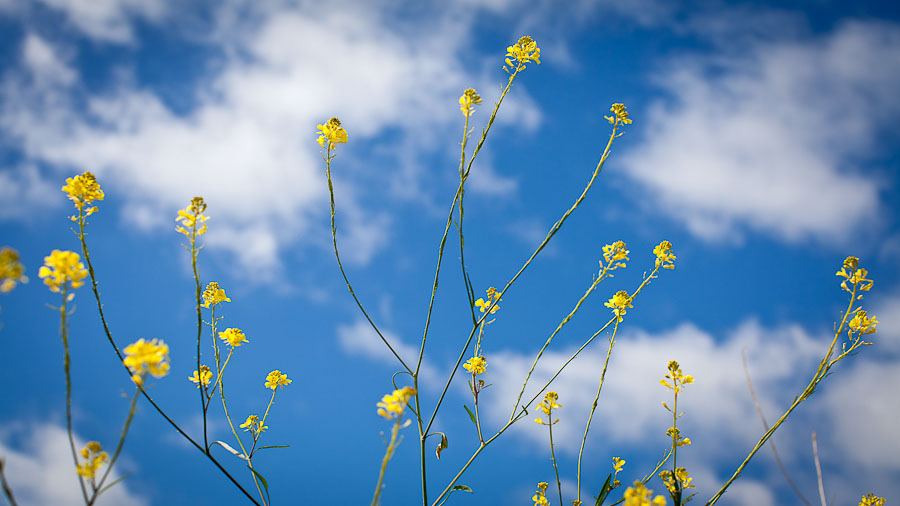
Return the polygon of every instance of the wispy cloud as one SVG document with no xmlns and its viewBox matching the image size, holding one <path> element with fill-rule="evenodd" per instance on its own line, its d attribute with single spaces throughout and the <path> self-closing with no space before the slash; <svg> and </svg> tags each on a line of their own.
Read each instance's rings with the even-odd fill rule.
<svg viewBox="0 0 900 506">
<path fill-rule="evenodd" d="M 349 325 L 339 325 L 336 331 L 341 348 L 348 354 L 360 356 L 400 369 L 398 361 L 372 327 L 365 320 L 359 320 Z M 392 333 L 381 328 L 379 329 L 397 353 L 410 368 L 415 368 L 419 351 L 416 347 L 407 343 Z M 420 383 L 429 386 L 437 385 L 437 372 L 429 360 L 424 360 L 420 372 Z"/>
<path fill-rule="evenodd" d="M 826 35 L 799 42 L 756 42 L 748 53 L 735 56 L 677 56 L 657 80 L 672 99 L 656 101 L 645 116 L 646 141 L 625 155 L 626 174 L 646 187 L 659 207 L 694 234 L 707 240 L 740 240 L 748 229 L 791 242 L 812 239 L 831 244 L 843 244 L 864 230 L 879 226 L 882 184 L 877 178 L 862 175 L 859 169 L 867 163 L 869 152 L 877 152 L 878 134 L 895 123 L 900 101 L 895 91 L 900 85 L 900 26 L 876 22 L 848 22 Z"/>
<path fill-rule="evenodd" d="M 46 505 L 75 506 L 83 502 L 77 480 L 66 431 L 61 427 L 49 424 L 12 425 L 0 428 L 0 456 L 5 462 L 4 470 L 18 504 L 22 506 L 42 506 Z M 135 496 L 129 491 L 127 482 L 121 482 L 101 495 L 97 505 L 139 506 L 149 504 L 143 499 Z M 121 475 L 115 470 L 110 474 L 109 483 L 115 480 Z M 80 449 L 86 442 L 76 437 L 76 447 Z"/>
</svg>

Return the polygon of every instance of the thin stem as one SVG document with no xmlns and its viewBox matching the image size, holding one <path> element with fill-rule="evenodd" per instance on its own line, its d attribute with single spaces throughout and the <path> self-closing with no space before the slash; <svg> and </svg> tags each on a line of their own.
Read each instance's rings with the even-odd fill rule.
<svg viewBox="0 0 900 506">
<path fill-rule="evenodd" d="M 609 345 L 601 375 L 600 382 L 597 391 L 586 425 L 578 457 L 577 472 L 577 500 L 580 505 L 582 457 L 593 415 L 598 405 L 599 397 L 605 380 L 605 376 L 611 354 L 615 341 L 618 325 L 617 321 L 614 326 L 612 337 L 609 340 Z"/>
<path fill-rule="evenodd" d="M 759 415 L 765 430 L 769 430 L 769 426 L 756 395 L 752 382 L 746 358 L 746 348 L 741 350 L 742 363 L 749 391 L 756 410 Z M 784 476 L 794 492 L 806 506 L 812 506 L 810 502 L 803 495 L 791 479 L 781 459 L 773 440 L 768 443 L 773 452 L 776 462 Z"/>
<path fill-rule="evenodd" d="M 162 417 L 183 437 L 206 456 L 220 472 L 254 504 L 260 505 L 253 497 L 211 454 L 208 447 L 201 446 L 192 438 L 170 417 L 164 411 L 142 387 L 141 394 Z M 80 220 L 80 231 L 79 235 L 85 260 L 91 280 L 94 295 L 105 334 L 108 340 L 129 378 L 133 375 L 123 361 L 124 357 L 114 340 L 105 318 L 94 269 L 91 262 L 88 248 L 86 244 L 86 237 L 83 220 Z"/>
<path fill-rule="evenodd" d="M 4 471 L 4 467 L 5 463 L 4 460 L 0 459 L 0 485 L 11 506 L 17 506 L 17 502 L 15 500 L 11 489 L 6 479 Z"/>
<path fill-rule="evenodd" d="M 397 441 L 402 417 L 398 417 L 392 428 L 391 435 L 391 439 L 384 456 L 382 462 L 379 475 L 371 505 L 376 506 L 378 503 L 382 487 L 383 480 L 387 466 L 396 448 Z"/>
<path fill-rule="evenodd" d="M 226 400 L 224 393 L 224 384 L 221 380 L 219 383 L 219 391 L 226 419 L 239 446 L 244 456 L 247 458 L 248 466 L 251 470 L 251 475 L 253 479 L 264 505 L 267 504 L 261 488 L 255 473 L 252 470 L 252 464 L 250 460 L 250 457 L 243 444 L 234 427 L 233 422 L 228 411 Z M 233 346 L 226 360 L 226 366 L 233 350 Z"/>
<path fill-rule="evenodd" d="M 64 351 L 64 367 L 66 386 L 66 413 L 67 433 L 72 457 L 77 470 L 78 464 L 77 450 L 75 446 L 72 419 L 71 401 L 72 387 L 70 368 L 70 358 L 68 342 L 67 315 L 67 305 L 69 289 L 69 280 L 65 279 L 63 284 L 62 293 L 62 301 L 59 309 L 60 313 L 60 330 Z M 76 474 L 85 503 L 88 503 L 88 497 L 84 482 L 80 475 Z"/>
<path fill-rule="evenodd" d="M 560 506 L 563 506 L 562 498 L 561 493 L 561 482 L 559 476 L 558 468 L 555 456 L 555 450 L 553 442 L 552 431 L 552 427 L 553 423 L 552 418 L 552 412 L 551 410 L 550 419 L 548 425 L 549 431 L 549 435 L 551 454 L 552 462 L 558 486 L 559 500 Z"/>
<path fill-rule="evenodd" d="M 465 115 L 464 131 L 461 146 L 461 153 L 459 171 L 460 176 L 459 195 L 459 206 L 458 210 L 459 216 L 457 226 L 459 234 L 460 252 L 460 263 L 462 276 L 466 290 L 466 294 L 473 323 L 477 322 L 477 318 L 474 311 L 474 294 L 466 270 L 464 258 L 464 246 L 463 223 L 464 214 L 463 203 L 465 190 L 464 189 L 464 184 L 468 176 L 464 169 L 465 165 L 465 153 L 468 137 L 469 114 Z"/>
<path fill-rule="evenodd" d="M 118 443 L 113 455 L 102 477 L 94 489 L 94 493 L 88 504 L 93 504 L 99 496 L 98 490 L 102 489 L 104 483 L 108 477 L 120 454 L 124 444 L 127 433 L 136 411 L 136 404 L 139 396 L 140 388 L 136 388 L 134 396 L 132 396 L 128 415 L 122 429 Z"/>
<path fill-rule="evenodd" d="M 272 405 L 274 401 L 275 395 L 277 388 L 277 384 L 275 390 L 274 390 L 266 409 L 263 419 L 260 423 L 260 427 L 264 427 L 267 416 Z M 260 435 L 254 436 L 254 441 L 250 451 L 248 455 L 248 458 L 252 457 Z"/>
<path fill-rule="evenodd" d="M 197 225 L 195 220 L 192 226 L 190 239 L 192 260 L 191 264 L 195 283 L 196 310 L 197 316 L 197 333 L 196 356 L 196 364 L 199 378 L 201 368 L 201 356 L 200 347 L 202 335 L 201 293 L 200 283 L 199 279 L 197 266 L 198 250 L 196 246 Z M 199 393 L 201 402 L 203 425 L 204 448 L 209 449 L 207 421 L 207 411 L 205 408 L 205 394 L 201 388 Z"/>
<path fill-rule="evenodd" d="M 412 370 L 404 361 L 381 332 L 370 317 L 357 297 L 348 278 L 342 265 L 336 239 L 335 210 L 335 203 L 333 185 L 331 175 L 331 161 L 333 158 L 330 145 L 329 145 L 325 159 L 326 163 L 326 176 L 329 190 L 331 211 L 331 224 L 334 252 L 341 273 L 352 297 L 368 322 L 392 353 L 406 370 L 412 374 Z"/>
<path fill-rule="evenodd" d="M 821 506 L 827 506 L 825 495 L 822 472 L 818 452 L 817 437 L 814 431 L 811 435 L 814 460 L 817 476 L 818 488 L 821 504 Z"/>
</svg>

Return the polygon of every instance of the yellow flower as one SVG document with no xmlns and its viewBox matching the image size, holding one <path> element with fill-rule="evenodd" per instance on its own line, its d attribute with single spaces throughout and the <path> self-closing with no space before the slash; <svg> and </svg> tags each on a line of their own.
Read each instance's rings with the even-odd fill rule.
<svg viewBox="0 0 900 506">
<path fill-rule="evenodd" d="M 322 125 L 318 125 L 319 135 L 317 141 L 322 148 L 335 149 L 337 143 L 347 143 L 348 137 L 346 130 L 342 126 L 340 120 L 337 118 L 333 117 Z"/>
<path fill-rule="evenodd" d="M 548 483 L 544 482 L 540 482 L 538 485 L 538 489 L 532 499 L 534 502 L 534 506 L 544 506 L 549 504 L 545 496 L 546 491 L 548 487 Z"/>
<path fill-rule="evenodd" d="M 205 223 L 209 218 L 202 213 L 207 209 L 207 205 L 204 201 L 203 197 L 198 196 L 193 198 L 190 204 L 182 210 L 178 210 L 178 215 L 174 221 L 181 222 L 176 228 L 176 230 L 191 239 L 192 234 L 199 235 L 203 235 L 207 230 L 207 226 Z"/>
<path fill-rule="evenodd" d="M 274 390 L 276 390 L 278 386 L 286 386 L 292 382 L 292 380 L 288 379 L 287 375 L 282 373 L 278 370 L 272 370 L 267 376 L 266 380 L 265 387 Z"/>
<path fill-rule="evenodd" d="M 81 212 L 83 212 L 85 217 L 90 215 L 97 211 L 97 207 L 91 207 L 84 209 L 94 201 L 104 200 L 104 193 L 100 187 L 94 175 L 90 172 L 85 172 L 80 175 L 66 179 L 66 185 L 61 188 L 73 202 L 76 208 Z M 77 217 L 73 216 L 69 218 L 73 221 L 77 221 Z"/>
<path fill-rule="evenodd" d="M 603 246 L 604 258 L 609 269 L 612 270 L 619 267 L 625 268 L 626 266 L 625 261 L 629 260 L 628 255 L 630 252 L 623 241 L 617 241 L 613 243 Z"/>
<path fill-rule="evenodd" d="M 14 289 L 17 283 L 25 283 L 29 280 L 24 274 L 24 267 L 19 261 L 19 255 L 17 251 L 11 248 L 5 247 L 0 250 L 0 292 L 7 293 Z"/>
<path fill-rule="evenodd" d="M 632 308 L 632 300 L 626 291 L 619 291 L 603 305 L 607 307 L 612 308 L 612 312 L 618 317 L 618 322 L 623 321 L 622 317 L 626 312 L 626 308 Z"/>
<path fill-rule="evenodd" d="M 483 101 L 474 89 L 470 88 L 465 90 L 463 94 L 459 99 L 460 109 L 464 116 L 468 117 L 474 113 L 474 106 L 482 103 Z"/>
<path fill-rule="evenodd" d="M 72 289 L 76 289 L 84 285 L 84 279 L 88 274 L 77 253 L 70 251 L 53 250 L 50 256 L 44 257 L 45 265 L 40 268 L 38 275 L 44 279 L 44 283 L 49 287 L 52 292 L 60 293 L 65 286 Z"/>
<path fill-rule="evenodd" d="M 268 428 L 268 426 L 261 425 L 260 421 L 257 415 L 249 415 L 244 423 L 239 427 L 253 434 L 254 438 L 258 437 L 261 432 Z"/>
<path fill-rule="evenodd" d="M 664 506 L 666 503 L 665 497 L 658 495 L 651 500 L 653 491 L 649 489 L 640 481 L 635 481 L 632 487 L 628 487 L 622 497 L 625 499 L 624 506 Z"/>
<path fill-rule="evenodd" d="M 466 370 L 475 375 L 482 374 L 486 372 L 486 359 L 482 356 L 474 357 L 468 360 L 463 366 Z"/>
<path fill-rule="evenodd" d="M 529 36 L 524 36 L 519 39 L 515 45 L 508 47 L 505 61 L 508 66 L 512 67 L 516 70 L 521 70 L 525 68 L 525 63 L 532 61 L 540 65 L 540 50 L 537 46 L 535 41 Z"/>
<path fill-rule="evenodd" d="M 494 287 L 489 287 L 486 292 L 487 294 L 487 299 L 480 298 L 476 300 L 475 304 L 480 310 L 483 314 L 491 305 L 493 301 L 495 304 L 493 308 L 490 310 L 490 314 L 493 314 L 499 310 L 499 306 L 495 303 L 501 301 L 500 294 Z"/>
<path fill-rule="evenodd" d="M 691 483 L 693 478 L 689 476 L 688 471 L 683 467 L 677 467 L 674 472 L 669 470 L 661 471 L 659 475 L 670 494 L 675 494 L 679 489 L 684 490 L 690 488 L 695 488 L 695 486 Z"/>
<path fill-rule="evenodd" d="M 660 384 L 669 389 L 671 389 L 678 393 L 682 385 L 690 384 L 694 382 L 694 378 L 690 375 L 684 375 L 678 362 L 673 360 L 669 362 L 667 366 L 668 372 L 665 376 L 666 379 L 660 380 Z"/>
<path fill-rule="evenodd" d="M 416 389 L 408 386 L 395 390 L 390 394 L 384 395 L 381 401 L 376 404 L 378 408 L 377 413 L 386 419 L 392 420 L 401 416 L 409 399 L 416 393 Z"/>
<path fill-rule="evenodd" d="M 669 241 L 664 240 L 654 248 L 654 253 L 657 257 L 656 262 L 656 268 L 661 266 L 666 269 L 674 269 L 674 259 L 676 259 L 675 255 L 671 253 L 672 245 Z"/>
<path fill-rule="evenodd" d="M 848 282 L 858 286 L 859 291 L 869 291 L 873 285 L 873 280 L 867 278 L 868 271 L 863 268 L 859 268 L 859 260 L 857 257 L 849 256 L 844 261 L 842 269 L 835 274 L 837 275 L 846 278 L 841 284 L 841 288 L 849 292 L 853 291 L 847 285 Z"/>
<path fill-rule="evenodd" d="M 209 386 L 212 378 L 212 373 L 209 368 L 209 367 L 205 365 L 201 365 L 199 375 L 197 370 L 193 371 L 193 376 L 188 378 L 190 381 L 196 384 L 199 389 L 202 381 L 202 386 Z"/>
<path fill-rule="evenodd" d="M 224 289 L 219 288 L 219 284 L 216 282 L 210 282 L 205 289 L 202 295 L 204 302 L 201 307 L 209 308 L 211 304 L 214 306 L 223 302 L 229 302 L 232 300 L 226 296 Z"/>
<path fill-rule="evenodd" d="M 552 425 L 559 421 L 552 421 L 552 413 L 553 409 L 563 407 L 555 401 L 559 400 L 557 392 L 550 391 L 545 394 L 545 398 L 535 407 L 541 410 L 544 414 L 548 416 L 551 421 L 548 423 L 544 422 L 542 418 L 536 418 L 534 422 L 544 425 Z"/>
<path fill-rule="evenodd" d="M 885 506 L 885 499 L 881 497 L 876 496 L 870 493 L 865 496 L 864 495 L 858 505 L 859 506 Z"/>
<path fill-rule="evenodd" d="M 617 121 L 624 124 L 631 124 L 632 120 L 628 118 L 628 113 L 625 106 L 620 103 L 612 104 L 610 111 L 615 114 L 612 116 L 604 116 L 604 118 L 608 120 L 610 124 L 614 124 Z"/>
<path fill-rule="evenodd" d="M 163 341 L 156 339 L 150 341 L 146 341 L 142 338 L 123 349 L 126 355 L 123 362 L 133 374 L 133 378 L 138 385 L 142 384 L 142 380 L 145 374 L 149 373 L 158 378 L 167 375 L 170 369 L 169 360 L 169 348 Z"/>
<path fill-rule="evenodd" d="M 95 441 L 91 441 L 81 450 L 80 454 L 85 459 L 84 463 L 76 465 L 77 474 L 88 479 L 94 479 L 99 469 L 104 463 L 108 462 L 108 454 L 104 451 L 99 443 Z"/>
<path fill-rule="evenodd" d="M 613 457 L 614 472 L 611 485 L 613 489 L 621 485 L 621 482 L 617 478 L 618 473 L 622 471 L 623 467 L 626 462 L 625 460 L 618 457 Z"/>
<path fill-rule="evenodd" d="M 219 332 L 219 338 L 232 347 L 237 347 L 249 342 L 241 329 L 237 328 L 229 328 L 223 332 Z"/>
<path fill-rule="evenodd" d="M 866 311 L 860 309 L 855 314 L 849 325 L 850 329 L 849 333 L 851 334 L 855 332 L 861 335 L 869 334 L 876 332 L 876 324 L 879 323 L 875 316 L 869 318 Z"/>
</svg>

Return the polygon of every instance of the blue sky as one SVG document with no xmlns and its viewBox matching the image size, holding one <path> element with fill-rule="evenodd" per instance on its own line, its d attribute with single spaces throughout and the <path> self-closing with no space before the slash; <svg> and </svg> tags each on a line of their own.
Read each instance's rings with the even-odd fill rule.
<svg viewBox="0 0 900 506">
<path fill-rule="evenodd" d="M 196 391 L 186 378 L 195 369 L 193 278 L 173 217 L 197 194 L 205 197 L 211 219 L 200 258 L 201 282 L 218 281 L 230 296 L 223 325 L 243 328 L 251 343 L 239 349 L 226 377 L 236 419 L 266 408 L 265 373 L 279 368 L 295 381 L 277 395 L 264 443 L 291 445 L 254 458 L 277 504 L 366 504 L 371 498 L 390 425 L 374 412 L 397 367 L 347 295 L 331 251 L 327 188 L 314 127 L 337 115 L 350 134 L 333 162 L 340 244 L 350 280 L 376 322 L 404 354 L 415 354 L 423 328 L 440 236 L 456 184 L 462 120 L 456 99 L 473 86 L 486 101 L 472 119 L 479 133 L 506 77 L 501 66 L 506 47 L 526 33 L 541 46 L 542 65 L 530 65 L 513 85 L 467 184 L 465 258 L 477 295 L 507 282 L 585 186 L 611 128 L 603 118 L 612 102 L 626 103 L 632 119 L 594 187 L 554 240 L 507 293 L 484 342 L 490 387 L 480 401 L 487 427 L 501 426 L 535 352 L 592 282 L 604 244 L 623 239 L 631 251 L 629 266 L 601 284 L 545 354 L 535 375 L 543 379 L 611 316 L 603 303 L 618 290 L 632 290 L 652 267 L 652 248 L 665 238 L 674 244 L 677 268 L 662 273 L 638 298 L 621 326 L 585 454 L 583 497 L 597 493 L 615 455 L 627 459 L 623 482 L 643 477 L 666 448 L 666 392 L 658 383 L 672 358 L 697 379 L 680 400 L 683 432 L 695 442 L 679 453 L 704 501 L 727 479 L 763 431 L 740 369 L 744 350 L 767 419 L 775 420 L 812 375 L 847 301 L 834 273 L 847 255 L 859 256 L 876 284 L 862 303 L 881 320 L 872 346 L 842 362 L 774 438 L 791 477 L 810 501 L 818 501 L 810 434 L 817 432 L 827 498 L 853 505 L 867 491 L 900 501 L 900 439 L 893 422 L 900 413 L 900 220 L 900 94 L 900 11 L 889 2 L 677 3 L 654 0 L 533 5 L 515 0 L 383 3 L 126 0 L 0 0 L 0 244 L 18 249 L 31 280 L 0 299 L 1 454 L 20 504 L 78 504 L 78 493 L 65 438 L 63 352 L 51 295 L 36 274 L 51 249 L 79 249 L 62 186 L 65 178 L 90 169 L 107 194 L 90 223 L 88 238 L 112 332 L 119 343 L 159 337 L 171 347 L 172 373 L 152 384 L 153 396 L 195 436 L 200 429 Z M 240 502 L 234 488 L 142 402 L 117 470 L 132 474 L 108 495 L 106 505 L 227 504 Z M 75 435 L 112 447 L 127 410 L 129 383 L 102 333 L 90 292 L 82 288 L 71 320 Z M 449 504 L 528 504 L 538 481 L 554 481 L 545 429 L 525 419 L 491 445 L 461 479 L 477 493 L 455 495 Z M 448 245 L 420 386 L 426 406 L 432 407 L 470 329 L 455 240 Z M 566 502 L 574 498 L 576 452 L 607 348 L 602 341 L 587 349 L 554 384 L 563 406 L 555 433 Z M 463 406 L 472 400 L 461 374 L 454 381 L 434 425 L 451 439 L 439 462 L 429 453 L 429 491 L 434 497 L 478 444 Z M 801 505 L 765 448 L 725 497 L 724 504 Z M 410 504 L 420 499 L 416 434 L 410 426 L 386 476 L 383 504 Z M 227 427 L 215 409 L 211 437 L 231 441 Z M 223 451 L 220 458 L 250 487 L 247 470 Z"/>
</svg>

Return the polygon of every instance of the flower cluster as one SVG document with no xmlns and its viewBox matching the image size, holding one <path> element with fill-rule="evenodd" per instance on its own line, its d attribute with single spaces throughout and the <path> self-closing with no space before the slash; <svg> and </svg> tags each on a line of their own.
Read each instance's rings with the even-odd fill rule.
<svg viewBox="0 0 900 506">
<path fill-rule="evenodd" d="M 879 323 L 875 316 L 869 318 L 867 315 L 867 311 L 859 309 L 855 314 L 849 324 L 849 329 L 848 333 L 852 339 L 852 335 L 855 331 L 860 336 L 876 332 L 876 324 Z"/>
<path fill-rule="evenodd" d="M 632 487 L 627 488 L 623 496 L 624 502 L 624 506 L 664 506 L 667 502 L 661 494 L 651 499 L 653 491 L 645 486 L 643 482 L 639 481 L 635 481 Z"/>
<path fill-rule="evenodd" d="M 465 369 L 474 375 L 482 374 L 486 372 L 486 366 L 487 364 L 484 356 L 478 356 L 470 359 L 463 365 Z"/>
<path fill-rule="evenodd" d="M 489 287 L 486 292 L 488 299 L 480 298 L 474 303 L 480 310 L 483 313 L 488 310 L 492 303 L 494 304 L 490 311 L 490 315 L 495 313 L 499 310 L 499 306 L 496 303 L 503 300 L 500 297 L 500 293 L 493 287 Z"/>
<path fill-rule="evenodd" d="M 377 413 L 386 419 L 390 420 L 401 417 L 407 403 L 412 396 L 416 394 L 416 389 L 408 386 L 400 389 L 396 389 L 390 394 L 384 395 L 381 401 L 376 404 L 378 408 Z"/>
<path fill-rule="evenodd" d="M 342 126 L 340 121 L 337 117 L 333 117 L 322 125 L 318 125 L 319 135 L 317 141 L 322 148 L 335 149 L 337 143 L 347 143 L 348 137 L 346 130 Z"/>
<path fill-rule="evenodd" d="M 207 230 L 207 225 L 204 223 L 210 218 L 203 214 L 208 206 L 204 201 L 203 197 L 197 196 L 192 199 L 190 204 L 185 208 L 179 211 L 175 221 L 180 223 L 175 230 L 190 238 L 194 235 L 203 235 Z"/>
<path fill-rule="evenodd" d="M 17 283 L 26 283 L 28 279 L 24 274 L 24 267 L 19 261 L 19 255 L 17 251 L 11 248 L 5 247 L 0 250 L 0 292 L 7 293 L 14 289 Z"/>
<path fill-rule="evenodd" d="M 673 389 L 676 394 L 679 393 L 682 386 L 693 383 L 695 379 L 690 375 L 684 375 L 678 362 L 673 360 L 669 362 L 667 366 L 668 372 L 665 376 L 666 379 L 660 380 L 660 384 L 669 389 Z"/>
<path fill-rule="evenodd" d="M 205 365 L 201 365 L 199 372 L 196 369 L 193 373 L 193 376 L 189 378 L 190 381 L 196 384 L 199 389 L 201 385 L 205 387 L 209 386 L 212 378 L 212 373 L 209 367 Z"/>
<path fill-rule="evenodd" d="M 615 488 L 621 485 L 621 482 L 617 478 L 618 473 L 622 471 L 623 467 L 626 462 L 625 460 L 618 457 L 613 457 L 613 465 L 614 472 L 613 477 L 611 483 L 611 488 Z"/>
<path fill-rule="evenodd" d="M 620 267 L 625 268 L 626 266 L 625 261 L 629 260 L 628 255 L 630 252 L 623 241 L 617 241 L 613 243 L 603 246 L 603 253 L 606 264 L 606 269 L 610 271 Z M 600 264 L 602 269 L 604 264 L 601 260 Z"/>
<path fill-rule="evenodd" d="M 76 469 L 78 475 L 88 479 L 94 479 L 98 470 L 104 464 L 108 462 L 109 457 L 107 453 L 103 451 L 99 442 L 91 441 L 81 450 L 80 454 L 85 461 L 81 464 L 77 464 Z"/>
<path fill-rule="evenodd" d="M 545 398 L 535 407 L 548 416 L 549 423 L 544 421 L 540 417 L 535 419 L 535 422 L 544 425 L 551 425 L 556 423 L 560 420 L 552 420 L 552 413 L 553 409 L 562 407 L 562 405 L 558 404 L 558 392 L 550 391 L 545 394 Z"/>
<path fill-rule="evenodd" d="M 483 101 L 481 97 L 477 94 L 476 90 L 470 88 L 465 90 L 459 99 L 460 109 L 464 116 L 468 117 L 475 112 L 474 110 L 474 106 L 482 103 Z"/>
<path fill-rule="evenodd" d="M 202 295 L 204 301 L 201 307 L 210 308 L 210 305 L 214 306 L 223 302 L 231 302 L 231 299 L 227 297 L 224 289 L 220 288 L 218 282 L 210 282 L 206 287 Z"/>
<path fill-rule="evenodd" d="M 233 348 L 243 345 L 245 343 L 249 342 L 241 329 L 237 328 L 228 328 L 223 332 L 219 332 L 219 338 Z"/>
<path fill-rule="evenodd" d="M 100 187 L 94 175 L 90 172 L 86 171 L 80 175 L 66 179 L 66 185 L 61 188 L 68 196 L 83 217 L 87 217 L 97 211 L 97 206 L 92 206 L 85 209 L 85 206 L 89 206 L 95 201 L 99 201 L 104 200 L 104 193 Z M 79 218 L 75 216 L 70 216 L 71 221 L 78 221 Z"/>
<path fill-rule="evenodd" d="M 854 291 L 846 285 L 848 282 L 854 285 L 858 291 L 869 291 L 873 285 L 873 280 L 867 278 L 868 271 L 863 268 L 859 268 L 859 258 L 852 256 L 848 256 L 844 261 L 842 269 L 835 274 L 846 279 L 841 282 L 841 287 L 846 291 L 850 292 Z"/>
<path fill-rule="evenodd" d="M 44 279 L 44 283 L 49 287 L 52 292 L 59 293 L 66 289 L 76 289 L 84 285 L 84 279 L 88 274 L 77 253 L 70 251 L 53 250 L 50 255 L 44 258 L 45 265 L 40 268 L 38 274 L 40 278 Z M 70 298 L 74 295 L 75 294 L 70 294 Z"/>
<path fill-rule="evenodd" d="M 881 497 L 876 496 L 870 493 L 865 496 L 864 495 L 858 505 L 859 506 L 885 506 L 885 499 Z"/>
<path fill-rule="evenodd" d="M 632 299 L 625 290 L 618 292 L 604 304 L 607 307 L 611 308 L 614 315 L 618 318 L 617 322 L 622 322 L 623 320 L 622 316 L 626 314 L 626 308 L 632 308 Z"/>
<path fill-rule="evenodd" d="M 545 494 L 548 487 L 548 482 L 539 482 L 538 485 L 538 489 L 532 499 L 534 502 L 534 506 L 545 506 L 549 504 Z"/>
<path fill-rule="evenodd" d="M 144 377 L 148 373 L 158 378 L 167 375 L 170 369 L 169 360 L 169 348 L 163 341 L 156 339 L 150 341 L 146 341 L 142 338 L 123 349 L 126 355 L 123 361 L 132 373 L 132 379 L 137 385 L 142 385 Z"/>
<path fill-rule="evenodd" d="M 693 478 L 689 476 L 688 471 L 683 467 L 677 467 L 674 471 L 666 470 L 660 472 L 659 476 L 665 485 L 670 494 L 675 494 L 680 490 L 691 488 L 695 488 L 695 486 L 691 483 Z"/>
<path fill-rule="evenodd" d="M 666 269 L 674 269 L 674 261 L 677 257 L 671 253 L 672 245 L 669 241 L 665 240 L 654 248 L 654 253 L 657 257 L 655 265 L 657 268 L 661 266 Z"/>
<path fill-rule="evenodd" d="M 515 45 L 508 47 L 505 61 L 507 65 L 517 71 L 525 68 L 525 64 L 532 61 L 540 65 L 540 50 L 533 39 L 528 36 L 523 36 L 517 41 Z"/>
<path fill-rule="evenodd" d="M 604 116 L 604 118 L 608 120 L 611 125 L 617 122 L 624 124 L 631 124 L 632 120 L 628 118 L 628 113 L 624 104 L 620 103 L 616 103 L 611 106 L 610 110 L 613 114 L 613 116 Z"/>
<path fill-rule="evenodd" d="M 278 370 L 272 370 L 267 376 L 265 384 L 265 387 L 273 390 L 276 390 L 278 386 L 286 386 L 293 382 L 289 379 L 288 379 L 287 375 Z"/>
<path fill-rule="evenodd" d="M 263 425 L 260 421 L 257 415 L 249 415 L 244 423 L 239 427 L 251 433 L 256 440 L 261 433 L 261 432 L 268 428 L 268 426 Z"/>
</svg>

